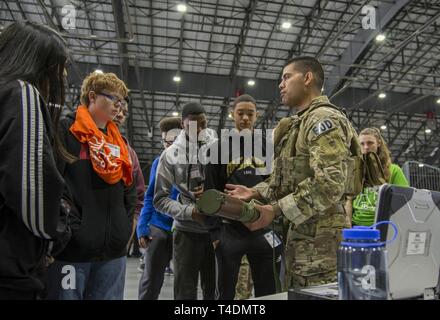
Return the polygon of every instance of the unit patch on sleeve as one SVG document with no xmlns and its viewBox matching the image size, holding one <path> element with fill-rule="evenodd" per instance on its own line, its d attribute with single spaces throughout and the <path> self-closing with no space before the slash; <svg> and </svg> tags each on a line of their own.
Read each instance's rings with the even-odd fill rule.
<svg viewBox="0 0 440 320">
<path fill-rule="evenodd" d="M 335 127 L 333 123 L 330 119 L 325 119 L 321 121 L 317 123 L 316 123 L 312 129 L 313 133 L 317 136 L 318 136 L 334 128 Z"/>
</svg>

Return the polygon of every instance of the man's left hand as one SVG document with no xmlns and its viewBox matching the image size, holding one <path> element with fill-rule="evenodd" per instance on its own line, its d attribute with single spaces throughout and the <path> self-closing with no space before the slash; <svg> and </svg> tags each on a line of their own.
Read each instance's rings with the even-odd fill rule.
<svg viewBox="0 0 440 320">
<path fill-rule="evenodd" d="M 255 209 L 257 209 L 260 213 L 260 217 L 255 221 L 251 223 L 245 223 L 245 224 L 249 229 L 249 230 L 253 231 L 265 228 L 266 227 L 272 222 L 275 216 L 275 213 L 272 205 L 265 205 L 261 206 L 257 204 L 255 204 Z"/>
</svg>

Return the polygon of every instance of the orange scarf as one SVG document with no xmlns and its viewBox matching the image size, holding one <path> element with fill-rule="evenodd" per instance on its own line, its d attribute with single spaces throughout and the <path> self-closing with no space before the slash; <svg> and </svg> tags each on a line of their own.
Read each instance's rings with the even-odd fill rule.
<svg viewBox="0 0 440 320">
<path fill-rule="evenodd" d="M 116 125 L 111 120 L 107 124 L 107 135 L 98 129 L 86 106 L 80 105 L 77 110 L 75 121 L 70 128 L 70 131 L 80 143 L 87 143 L 89 147 L 91 161 L 95 172 L 108 184 L 114 184 L 118 182 L 122 179 L 125 185 L 131 185 L 133 179 L 132 174 L 132 166 L 127 146 L 122 137 Z M 119 156 L 117 155 L 119 146 Z"/>
</svg>

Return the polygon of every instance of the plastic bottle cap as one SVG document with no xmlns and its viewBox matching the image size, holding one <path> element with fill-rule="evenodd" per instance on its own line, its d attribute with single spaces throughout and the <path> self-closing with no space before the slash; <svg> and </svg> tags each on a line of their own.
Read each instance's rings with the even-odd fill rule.
<svg viewBox="0 0 440 320">
<path fill-rule="evenodd" d="M 380 238 L 380 231 L 376 229 L 364 228 L 355 228 L 357 227 L 350 229 L 343 229 L 342 234 L 344 240 L 379 240 Z"/>
</svg>

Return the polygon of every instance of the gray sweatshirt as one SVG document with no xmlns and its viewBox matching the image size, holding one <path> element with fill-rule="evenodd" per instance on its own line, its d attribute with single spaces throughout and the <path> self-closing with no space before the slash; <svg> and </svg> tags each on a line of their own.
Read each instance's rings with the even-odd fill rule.
<svg viewBox="0 0 440 320">
<path fill-rule="evenodd" d="M 212 130 L 208 130 L 203 139 L 202 143 L 203 147 L 196 152 L 188 146 L 190 145 L 186 139 L 185 131 L 183 129 L 181 133 L 177 138 L 175 142 L 163 152 L 160 158 L 156 174 L 156 179 L 153 202 L 154 207 L 160 212 L 164 212 L 174 218 L 174 227 L 178 230 L 199 233 L 208 233 L 208 227 L 192 219 L 192 212 L 195 205 L 195 198 L 192 192 L 192 181 L 189 179 L 200 174 L 199 180 L 204 180 L 204 166 L 195 158 L 190 157 L 194 155 L 204 153 L 207 149 L 215 140 Z M 177 188 L 180 193 L 177 200 L 173 200 L 169 197 L 173 186 Z M 194 143 L 191 147 L 195 147 Z M 189 148 L 192 152 L 188 152 Z"/>
</svg>

